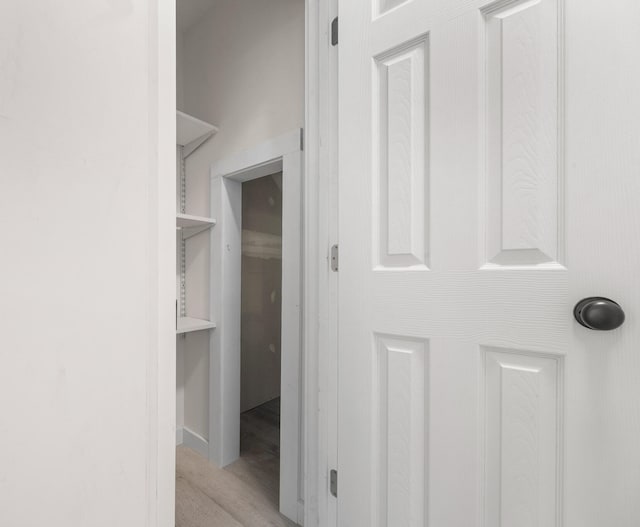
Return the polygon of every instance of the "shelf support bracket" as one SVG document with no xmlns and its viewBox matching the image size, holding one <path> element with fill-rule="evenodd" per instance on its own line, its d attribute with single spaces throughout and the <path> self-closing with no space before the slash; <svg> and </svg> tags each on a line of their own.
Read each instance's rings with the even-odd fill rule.
<svg viewBox="0 0 640 527">
<path fill-rule="evenodd" d="M 192 153 L 217 132 L 217 129 L 206 134 L 183 146 L 183 158 L 185 159 L 192 154 Z"/>
</svg>

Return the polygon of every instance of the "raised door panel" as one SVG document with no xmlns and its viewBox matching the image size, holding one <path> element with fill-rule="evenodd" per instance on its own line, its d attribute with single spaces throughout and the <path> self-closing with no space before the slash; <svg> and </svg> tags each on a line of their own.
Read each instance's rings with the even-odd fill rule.
<svg viewBox="0 0 640 527">
<path fill-rule="evenodd" d="M 373 4 L 374 14 L 377 16 L 383 15 L 389 11 L 394 9 L 410 0 L 373 0 Z"/>
<path fill-rule="evenodd" d="M 560 517 L 561 461 L 562 399 L 561 370 L 562 358 L 495 348 L 485 348 L 485 464 L 485 525 L 495 526 L 499 525 L 519 527 L 554 527 L 559 525 Z"/>
<path fill-rule="evenodd" d="M 376 510 L 372 514 L 376 527 L 424 527 L 426 515 L 427 405 L 428 341 L 381 335 L 375 335 L 376 372 L 374 378 L 374 478 Z"/>
<path fill-rule="evenodd" d="M 510 0 L 491 4 L 483 10 L 486 36 L 486 127 L 487 147 L 486 222 L 486 263 L 519 266 L 558 262 L 561 258 L 562 197 L 561 142 L 561 104 L 560 92 L 562 39 L 560 33 L 558 0 L 531 0 L 514 2 Z"/>
<path fill-rule="evenodd" d="M 428 40 L 424 37 L 375 58 L 376 74 L 374 90 L 374 110 L 377 114 L 376 125 L 373 132 L 375 147 L 373 164 L 377 169 L 377 184 L 373 191 L 374 207 L 374 245 L 377 249 L 376 262 L 379 267 L 426 267 L 428 256 L 428 200 L 427 139 L 428 121 L 427 117 L 428 85 Z"/>
</svg>

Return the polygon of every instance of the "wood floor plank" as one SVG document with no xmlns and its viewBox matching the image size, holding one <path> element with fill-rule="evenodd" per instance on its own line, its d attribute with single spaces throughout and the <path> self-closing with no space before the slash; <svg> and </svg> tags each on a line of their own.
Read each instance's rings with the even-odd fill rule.
<svg viewBox="0 0 640 527">
<path fill-rule="evenodd" d="M 245 412 L 241 416 L 240 458 L 224 469 L 233 473 L 246 483 L 262 491 L 277 509 L 279 502 L 280 436 L 280 399 L 278 398 Z"/>
<path fill-rule="evenodd" d="M 241 456 L 237 461 L 223 469 L 218 468 L 195 452 L 185 447 L 177 448 L 177 478 L 176 527 L 297 527 L 294 523 L 280 515 L 278 511 L 279 495 L 279 470 L 280 454 L 279 443 L 280 421 L 280 399 L 275 399 L 242 414 L 241 419 Z"/>
<path fill-rule="evenodd" d="M 262 493 L 274 507 L 277 507 L 279 500 L 279 493 L 277 473 L 279 470 L 279 466 L 274 467 L 274 461 L 270 459 L 265 460 L 257 459 L 258 454 L 250 456 L 244 456 L 225 468 L 225 470 L 232 473 L 245 483 L 257 490 L 259 489 Z M 274 472 L 276 472 L 276 478 L 272 477 Z"/>
<path fill-rule="evenodd" d="M 201 491 L 195 487 L 184 477 L 178 476 L 176 480 L 176 516 L 175 523 L 176 527 L 207 527 L 211 526 L 220 527 L 242 527 L 242 525 Z"/>
<path fill-rule="evenodd" d="M 239 478 L 233 473 L 214 466 L 194 451 L 182 446 L 177 448 L 177 477 L 188 481 L 191 486 L 210 499 L 213 507 L 217 507 L 223 510 L 240 525 L 244 527 L 294 527 L 294 524 L 279 514 L 269 497 L 264 495 L 261 489 L 256 489 Z M 188 527 L 208 527 L 217 523 L 191 524 Z"/>
</svg>

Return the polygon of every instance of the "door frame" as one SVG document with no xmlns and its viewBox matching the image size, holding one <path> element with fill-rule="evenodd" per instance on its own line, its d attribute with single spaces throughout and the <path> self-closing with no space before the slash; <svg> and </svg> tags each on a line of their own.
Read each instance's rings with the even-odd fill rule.
<svg viewBox="0 0 640 527">
<path fill-rule="evenodd" d="M 150 224 L 157 226 L 152 235 L 150 260 L 155 256 L 158 265 L 150 271 L 150 287 L 156 291 L 156 297 L 150 306 L 147 323 L 151 334 L 146 375 L 147 399 L 146 492 L 146 526 L 175 527 L 176 396 L 175 283 L 175 206 L 176 184 L 175 170 L 176 160 L 176 3 L 156 0 L 149 3 L 148 97 L 150 150 L 151 168 L 156 174 L 156 187 L 150 189 L 149 198 L 151 211 Z"/>
<path fill-rule="evenodd" d="M 281 345 L 280 509 L 283 514 L 297 522 L 303 520 L 302 479 L 301 463 L 302 441 L 301 402 L 303 398 L 301 338 L 302 262 L 301 246 L 303 157 L 302 152 L 302 130 L 295 130 L 228 158 L 213 163 L 210 170 L 211 216 L 217 219 L 217 226 L 211 230 L 211 265 L 210 302 L 213 319 L 219 322 L 216 330 L 210 332 L 209 403 L 209 459 L 221 468 L 238 459 L 240 452 L 241 334 L 242 188 L 242 183 L 280 172 L 283 180 L 282 241 L 282 310 Z"/>
<path fill-rule="evenodd" d="M 305 387 L 303 401 L 303 445 L 302 473 L 305 527 L 322 527 L 336 525 L 335 500 L 329 494 L 329 470 L 337 464 L 337 277 L 329 269 L 329 249 L 337 240 L 337 49 L 330 44 L 330 23 L 338 12 L 338 0 L 305 0 L 305 114 L 304 177 L 302 193 L 303 214 L 302 277 L 302 376 Z M 157 193 L 149 198 L 157 203 L 158 237 L 156 247 L 159 261 L 158 300 L 159 312 L 151 317 L 150 328 L 158 343 L 157 349 L 150 353 L 148 373 L 148 427 L 147 526 L 173 527 L 175 520 L 175 440 L 176 420 L 174 299 L 175 265 L 175 228 L 174 205 L 175 196 L 176 26 L 175 2 L 156 1 L 152 5 L 150 44 L 149 98 L 150 132 L 158 148 L 151 155 L 156 161 L 158 180 Z"/>
<path fill-rule="evenodd" d="M 338 47 L 331 44 L 331 25 L 338 12 L 338 0 L 306 0 L 305 55 L 305 173 L 303 206 L 304 212 L 303 261 L 303 325 L 305 437 L 304 481 L 305 487 L 305 527 L 332 527 L 337 525 L 337 500 L 330 492 L 329 474 L 331 469 L 337 469 L 337 374 L 338 350 L 338 273 L 331 271 L 330 250 L 338 241 Z"/>
</svg>

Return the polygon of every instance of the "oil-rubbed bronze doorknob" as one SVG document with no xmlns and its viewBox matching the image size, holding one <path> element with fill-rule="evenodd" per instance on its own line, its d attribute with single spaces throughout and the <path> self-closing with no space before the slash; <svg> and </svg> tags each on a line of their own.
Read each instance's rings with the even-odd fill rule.
<svg viewBox="0 0 640 527">
<path fill-rule="evenodd" d="M 574 309 L 574 317 L 581 325 L 589 329 L 605 331 L 615 329 L 621 326 L 625 320 L 625 313 L 619 304 L 609 299 L 601 297 L 590 297 L 582 300 L 577 303 Z"/>
</svg>

